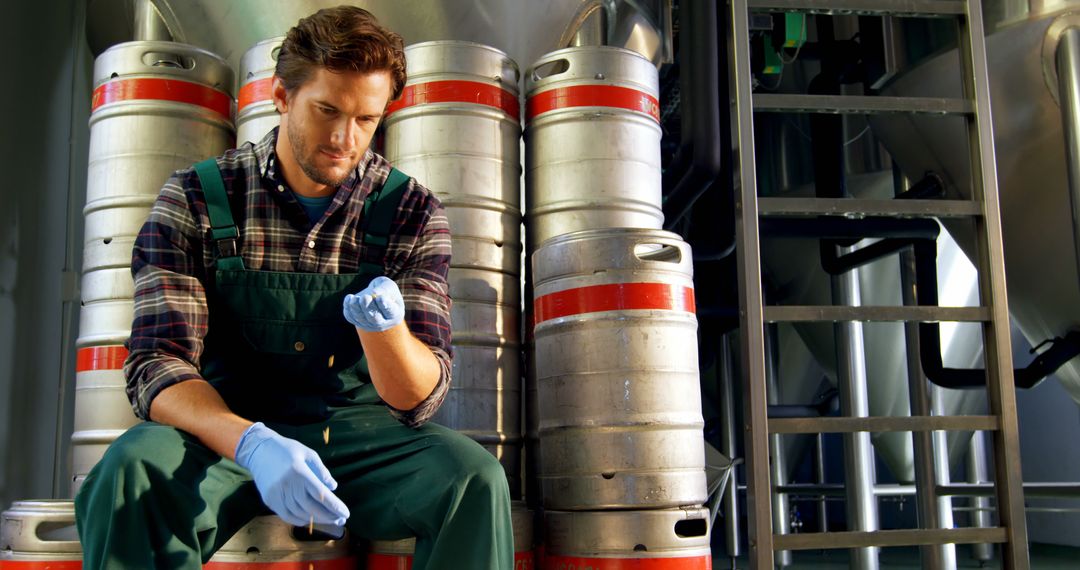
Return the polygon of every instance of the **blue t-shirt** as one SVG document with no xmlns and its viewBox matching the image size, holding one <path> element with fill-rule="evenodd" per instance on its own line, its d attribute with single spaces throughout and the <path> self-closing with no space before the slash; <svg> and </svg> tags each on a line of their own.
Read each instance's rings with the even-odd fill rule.
<svg viewBox="0 0 1080 570">
<path fill-rule="evenodd" d="M 333 195 L 321 197 L 306 197 L 293 192 L 294 196 L 307 213 L 309 220 L 312 226 L 320 220 L 333 201 Z"/>
</svg>

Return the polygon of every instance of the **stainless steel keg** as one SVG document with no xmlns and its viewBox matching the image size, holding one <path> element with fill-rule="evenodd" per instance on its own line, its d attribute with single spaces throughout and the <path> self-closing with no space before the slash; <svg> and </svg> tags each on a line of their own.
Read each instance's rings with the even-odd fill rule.
<svg viewBox="0 0 1080 570">
<path fill-rule="evenodd" d="M 526 246 L 530 253 L 551 237 L 579 230 L 612 227 L 662 228 L 659 106 L 657 70 L 651 62 L 635 52 L 615 47 L 587 46 L 562 49 L 543 56 L 526 73 L 527 104 L 525 137 L 526 177 Z"/>
<path fill-rule="evenodd" d="M 293 527 L 276 516 L 258 516 L 239 530 L 215 553 L 208 563 L 202 567 L 206 570 L 275 570 L 283 568 L 294 568 L 298 570 L 354 570 L 357 566 L 357 560 L 349 553 L 348 539 L 328 540 L 308 534 L 308 529 L 303 527 Z"/>
<path fill-rule="evenodd" d="M 549 510 L 544 513 L 545 538 L 543 570 L 567 570 L 571 568 L 597 570 L 648 569 L 711 570 L 709 512 L 706 508 L 692 507 L 681 509 L 638 511 L 562 512 Z"/>
<path fill-rule="evenodd" d="M 518 496 L 521 454 L 520 315 L 521 214 L 520 209 L 520 133 L 517 65 L 501 51 L 480 44 L 458 41 L 433 41 L 406 47 L 409 77 L 401 98 L 390 105 L 386 119 L 385 157 L 435 193 L 443 203 L 450 224 L 453 252 L 448 281 L 453 302 L 452 319 L 454 352 L 453 383 L 435 421 L 469 435 L 498 457 L 510 480 L 512 496 Z"/>
<path fill-rule="evenodd" d="M 257 143 L 271 130 L 280 124 L 280 118 L 272 99 L 272 78 L 275 72 L 278 55 L 285 36 L 280 36 L 258 42 L 245 52 L 240 62 L 240 77 L 241 85 L 238 93 L 236 127 L 236 140 L 238 145 L 248 142 Z"/>
<path fill-rule="evenodd" d="M 11 508 L 0 515 L 0 570 L 16 570 L 36 568 L 47 568 L 53 570 L 80 570 L 82 566 L 82 551 L 75 523 L 74 503 L 69 500 L 27 500 L 14 502 Z"/>
<path fill-rule="evenodd" d="M 514 501 L 511 510 L 514 540 L 515 558 L 514 570 L 532 570 L 536 568 L 534 545 L 534 527 L 533 522 L 534 512 L 530 510 L 520 501 Z M 366 566 L 366 570 L 407 570 L 412 567 L 413 556 L 415 551 L 415 537 L 393 541 L 373 541 L 370 546 Z"/>
<path fill-rule="evenodd" d="M 94 86 L 90 123 L 90 146 L 85 223 L 80 331 L 77 341 L 80 362 L 96 363 L 93 368 L 79 368 L 76 381 L 75 430 L 73 434 L 74 492 L 112 440 L 136 421 L 123 389 L 123 343 L 129 335 L 132 321 L 134 288 L 130 273 L 132 245 L 163 183 L 176 171 L 211 156 L 219 155 L 232 146 L 233 74 L 226 61 L 202 49 L 172 42 L 128 42 L 111 47 L 97 58 L 94 69 Z M 98 353 L 112 355 L 100 359 Z"/>
<path fill-rule="evenodd" d="M 535 358 L 538 389 L 539 435 L 543 456 L 539 471 L 545 508 L 562 510 L 662 508 L 702 504 L 706 498 L 706 490 L 691 249 L 678 235 L 659 230 L 605 229 L 576 232 L 551 239 L 534 253 Z"/>
</svg>

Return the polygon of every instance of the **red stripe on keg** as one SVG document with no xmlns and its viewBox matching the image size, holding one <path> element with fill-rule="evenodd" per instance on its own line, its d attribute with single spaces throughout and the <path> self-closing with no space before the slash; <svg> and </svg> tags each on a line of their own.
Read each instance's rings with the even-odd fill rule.
<svg viewBox="0 0 1080 570">
<path fill-rule="evenodd" d="M 82 570 L 82 560 L 66 560 L 34 561 L 0 560 L 0 570 Z"/>
<path fill-rule="evenodd" d="M 227 119 L 230 118 L 231 99 L 227 94 L 206 86 L 181 80 L 154 78 L 116 79 L 101 85 L 94 90 L 92 101 L 92 113 L 101 106 L 120 101 L 143 100 L 156 100 L 178 102 L 200 106 L 217 113 Z"/>
<path fill-rule="evenodd" d="M 659 283 L 618 283 L 614 284 L 598 285 L 560 291 L 539 297 L 534 304 L 535 323 L 539 324 L 552 319 L 568 316 L 605 311 L 628 310 L 665 310 L 695 312 L 694 290 L 690 287 Z"/>
<path fill-rule="evenodd" d="M 552 89 L 538 93 L 528 99 L 526 109 L 528 122 L 543 113 L 557 109 L 588 106 L 594 106 L 620 108 L 647 114 L 659 122 L 660 118 L 659 101 L 650 94 L 630 88 L 606 85 L 579 85 Z"/>
<path fill-rule="evenodd" d="M 272 78 L 266 78 L 248 83 L 242 86 L 239 92 L 238 101 L 238 112 L 242 111 L 248 106 L 252 104 L 268 101 L 272 99 Z"/>
<path fill-rule="evenodd" d="M 121 370 L 124 362 L 128 355 L 128 351 L 123 345 L 112 345 L 78 349 L 76 372 L 82 372 L 102 370 Z"/>
<path fill-rule="evenodd" d="M 593 558 L 547 555 L 544 562 L 543 570 L 677 570 L 711 570 L 711 557 L 707 556 L 667 558 Z"/>
<path fill-rule="evenodd" d="M 203 566 L 203 570 L 355 570 L 357 566 L 357 560 L 353 557 L 316 560 L 301 560 L 270 562 L 220 562 L 211 560 Z"/>
<path fill-rule="evenodd" d="M 395 555 L 374 553 L 367 554 L 367 570 L 411 570 L 413 556 L 399 554 Z"/>
<path fill-rule="evenodd" d="M 406 86 L 400 98 L 390 104 L 387 115 L 408 107 L 425 104 L 454 102 L 478 104 L 499 109 L 516 119 L 520 118 L 518 97 L 510 92 L 494 85 L 472 81 L 456 80 L 444 80 L 417 84 Z"/>
</svg>

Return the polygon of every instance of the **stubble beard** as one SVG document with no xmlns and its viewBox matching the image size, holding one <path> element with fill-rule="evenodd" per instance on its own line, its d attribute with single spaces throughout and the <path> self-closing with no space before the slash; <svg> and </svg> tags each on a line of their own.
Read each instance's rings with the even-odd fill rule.
<svg viewBox="0 0 1080 570">
<path fill-rule="evenodd" d="M 298 128 L 288 128 L 288 135 L 289 142 L 296 160 L 301 169 L 308 178 L 317 183 L 334 188 L 338 187 L 347 179 L 349 175 L 356 167 L 359 161 L 355 164 L 352 164 L 346 171 L 344 175 L 338 179 L 332 178 L 325 173 L 319 170 L 309 158 L 309 154 L 312 154 L 308 148 L 306 142 L 301 136 Z M 290 123 L 290 127 L 295 126 Z"/>
</svg>

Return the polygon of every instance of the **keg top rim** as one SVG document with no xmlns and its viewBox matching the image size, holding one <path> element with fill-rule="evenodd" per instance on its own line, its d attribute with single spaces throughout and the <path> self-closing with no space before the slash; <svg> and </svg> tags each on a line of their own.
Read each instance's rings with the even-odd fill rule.
<svg viewBox="0 0 1080 570">
<path fill-rule="evenodd" d="M 407 53 L 410 49 L 419 48 L 436 47 L 449 45 L 453 46 L 474 47 L 479 48 L 496 53 L 500 55 L 504 56 L 516 65 L 506 52 L 500 49 L 490 45 L 466 40 L 454 40 L 444 39 L 442 40 L 429 40 L 406 45 L 404 49 Z"/>
</svg>

